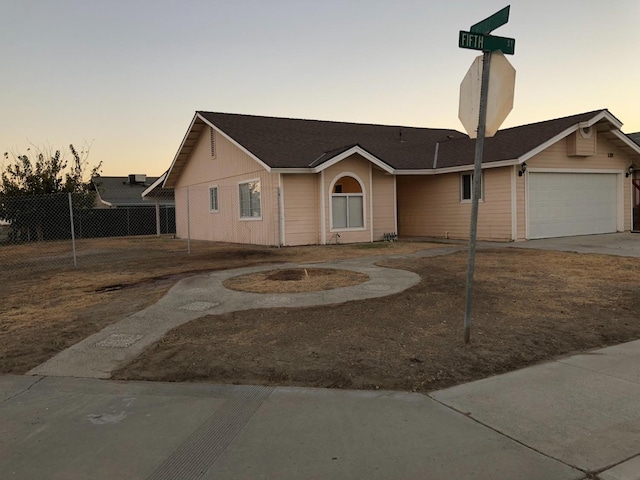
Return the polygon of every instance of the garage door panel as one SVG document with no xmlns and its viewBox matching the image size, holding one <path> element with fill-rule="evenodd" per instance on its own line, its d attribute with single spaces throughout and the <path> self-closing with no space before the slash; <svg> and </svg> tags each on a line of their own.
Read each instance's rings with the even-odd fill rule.
<svg viewBox="0 0 640 480">
<path fill-rule="evenodd" d="M 551 173 L 531 172 L 529 176 L 529 238 L 543 238 L 615 232 L 617 228 L 617 174 L 576 173 Z"/>
</svg>

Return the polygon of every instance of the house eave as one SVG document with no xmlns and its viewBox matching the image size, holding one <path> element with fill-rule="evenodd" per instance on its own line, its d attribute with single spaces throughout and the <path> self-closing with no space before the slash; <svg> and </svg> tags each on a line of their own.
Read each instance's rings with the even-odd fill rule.
<svg viewBox="0 0 640 480">
<path fill-rule="evenodd" d="M 147 199 L 145 197 L 152 191 L 161 184 L 163 184 L 169 172 L 167 171 L 162 175 L 146 189 L 143 191 L 141 195 L 143 199 Z"/>
<path fill-rule="evenodd" d="M 474 163 L 450 167 L 440 168 L 434 169 L 430 168 L 426 169 L 408 169 L 404 170 L 400 169 L 396 169 L 394 172 L 395 175 L 436 175 L 470 171 L 474 169 Z M 520 163 L 519 159 L 510 159 L 506 160 L 496 161 L 483 163 L 481 166 L 482 169 L 498 168 L 516 165 Z"/>
<path fill-rule="evenodd" d="M 390 174 L 395 174 L 395 169 L 375 156 L 359 146 L 354 146 L 319 165 L 315 167 L 296 167 L 290 168 L 284 167 L 274 168 L 270 169 L 272 173 L 294 174 L 317 174 L 327 169 L 345 159 L 355 154 L 358 154 L 373 164 Z"/>
<path fill-rule="evenodd" d="M 356 145 L 357 146 L 352 147 L 318 166 L 313 168 L 314 173 L 318 173 L 336 164 L 352 155 L 357 154 L 361 156 L 372 163 L 388 173 L 393 174 L 395 169 L 377 157 L 361 147 Z"/>
<path fill-rule="evenodd" d="M 171 165 L 167 172 L 166 177 L 162 185 L 163 188 L 173 188 L 187 162 L 187 160 L 195 143 L 187 146 L 187 143 L 190 139 L 195 124 L 199 117 L 199 115 L 195 114 L 186 133 L 185 134 L 178 150 L 175 155 Z M 189 149 L 189 153 L 185 153 L 185 146 Z M 198 135 L 202 132 L 199 130 Z"/>
<path fill-rule="evenodd" d="M 279 167 L 277 168 L 272 168 L 271 171 L 272 173 L 285 174 L 312 174 L 317 173 L 314 168 L 293 168 Z"/>
</svg>

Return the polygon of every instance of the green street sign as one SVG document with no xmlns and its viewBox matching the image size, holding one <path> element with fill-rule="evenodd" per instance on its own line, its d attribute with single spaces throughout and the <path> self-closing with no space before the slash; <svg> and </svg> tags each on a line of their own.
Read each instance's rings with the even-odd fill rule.
<svg viewBox="0 0 640 480">
<path fill-rule="evenodd" d="M 470 27 L 470 32 L 475 33 L 487 35 L 492 31 L 505 24 L 508 22 L 510 7 L 511 6 L 507 6 L 489 17 L 474 25 Z"/>
<path fill-rule="evenodd" d="M 504 54 L 513 55 L 515 50 L 515 39 L 511 38 L 485 35 L 464 31 L 459 31 L 459 47 L 469 49 L 485 51 L 495 51 L 500 50 Z"/>
</svg>

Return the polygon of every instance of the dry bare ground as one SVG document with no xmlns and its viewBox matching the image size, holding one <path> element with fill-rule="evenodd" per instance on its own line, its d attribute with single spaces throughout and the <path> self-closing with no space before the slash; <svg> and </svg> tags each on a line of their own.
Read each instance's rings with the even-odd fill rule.
<svg viewBox="0 0 640 480">
<path fill-rule="evenodd" d="M 242 311 L 202 318 L 175 329 L 131 364 L 115 374 L 116 378 L 127 379 L 245 383 L 367 389 L 433 390 L 507 371 L 568 354 L 640 338 L 640 259 L 515 249 L 492 249 L 478 252 L 472 336 L 472 344 L 466 345 L 461 341 L 467 254 L 463 252 L 441 257 L 384 261 L 383 265 L 415 271 L 423 279 L 415 287 L 393 296 L 320 307 Z"/>
<path fill-rule="evenodd" d="M 292 268 L 288 269 L 280 269 L 241 275 L 227 279 L 223 283 L 225 287 L 234 290 L 258 293 L 299 293 L 332 289 L 357 285 L 368 280 L 369 276 L 365 274 L 348 270 L 319 268 Z"/>
<path fill-rule="evenodd" d="M 187 254 L 187 242 L 166 237 L 130 237 L 82 240 L 77 243 L 78 267 L 73 267 L 70 241 L 32 243 L 12 246 L 0 245 L 0 372 L 21 374 L 40 364 L 55 354 L 105 327 L 155 302 L 180 278 L 200 272 L 271 263 L 294 262 L 321 262 L 370 255 L 407 253 L 439 245 L 423 243 L 409 243 L 314 246 L 310 247 L 276 248 L 191 241 L 191 254 Z"/>
</svg>

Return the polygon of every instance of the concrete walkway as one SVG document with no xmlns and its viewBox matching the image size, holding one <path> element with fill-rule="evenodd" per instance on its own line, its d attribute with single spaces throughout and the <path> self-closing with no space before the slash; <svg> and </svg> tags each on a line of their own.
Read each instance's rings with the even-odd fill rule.
<svg viewBox="0 0 640 480">
<path fill-rule="evenodd" d="M 107 327 L 65 350 L 28 372 L 30 375 L 61 376 L 92 378 L 110 378 L 112 372 L 135 358 L 148 346 L 158 341 L 171 329 L 203 316 L 257 308 L 282 307 L 301 307 L 342 303 L 348 301 L 386 296 L 400 292 L 418 283 L 420 279 L 418 275 L 409 271 L 378 267 L 374 263 L 389 258 L 423 257 L 443 255 L 462 250 L 462 246 L 449 246 L 441 248 L 431 249 L 407 255 L 364 257 L 332 263 L 298 265 L 284 264 L 228 270 L 185 278 L 172 287 L 164 297 L 149 307 Z M 334 268 L 351 270 L 367 274 L 371 279 L 359 285 L 330 290 L 293 294 L 257 294 L 230 290 L 223 287 L 223 282 L 230 277 L 259 271 L 294 267 L 307 268 Z"/>
<path fill-rule="evenodd" d="M 638 480 L 640 470 L 640 340 L 568 358 L 425 395 L 416 393 L 353 391 L 323 389 L 130 382 L 58 377 L 22 376 L 0 376 L 0 473 L 6 479 L 223 479 L 381 479 L 568 480 L 573 479 Z"/>
<path fill-rule="evenodd" d="M 623 233 L 618 233 L 555 238 L 532 240 L 505 244 L 505 246 L 520 248 L 573 252 L 582 253 L 591 253 L 631 257 L 640 257 L 640 233 L 634 233 L 627 232 Z"/>
</svg>

